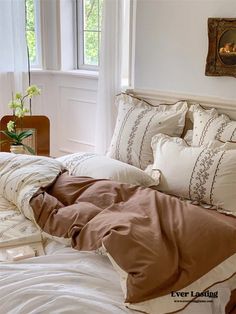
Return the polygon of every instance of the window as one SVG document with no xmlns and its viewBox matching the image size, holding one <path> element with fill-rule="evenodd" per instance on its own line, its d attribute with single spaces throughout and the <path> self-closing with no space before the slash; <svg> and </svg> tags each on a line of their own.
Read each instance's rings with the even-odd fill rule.
<svg viewBox="0 0 236 314">
<path fill-rule="evenodd" d="M 78 68 L 87 69 L 98 69 L 99 63 L 99 54 L 101 35 L 101 24 L 102 6 L 103 0 L 77 0 L 78 24 Z"/>
<path fill-rule="evenodd" d="M 40 36 L 41 35 L 40 28 L 40 0 L 26 0 L 26 35 L 29 54 L 30 63 L 32 67 L 41 67 L 41 46 L 40 41 L 41 43 Z"/>
</svg>

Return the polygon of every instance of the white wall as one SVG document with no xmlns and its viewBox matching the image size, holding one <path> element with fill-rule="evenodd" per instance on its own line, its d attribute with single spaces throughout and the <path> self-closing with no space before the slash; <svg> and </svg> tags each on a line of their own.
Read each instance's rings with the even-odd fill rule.
<svg viewBox="0 0 236 314">
<path fill-rule="evenodd" d="M 236 0 L 200 0 L 196 1 L 192 0 L 137 0 L 136 33 L 136 42 L 135 79 L 134 84 L 135 88 L 144 88 L 198 95 L 214 96 L 223 98 L 236 99 L 236 79 L 231 77 L 208 77 L 204 75 L 208 46 L 207 21 L 208 17 L 235 17 L 236 9 Z"/>
</svg>

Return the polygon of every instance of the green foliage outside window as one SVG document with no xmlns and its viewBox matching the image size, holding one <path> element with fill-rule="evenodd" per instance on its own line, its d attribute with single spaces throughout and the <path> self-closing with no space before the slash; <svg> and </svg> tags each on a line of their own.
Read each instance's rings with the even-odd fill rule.
<svg viewBox="0 0 236 314">
<path fill-rule="evenodd" d="M 83 0 L 83 9 L 84 27 L 83 31 L 84 39 L 84 64 L 88 65 L 92 65 L 99 66 L 99 53 L 101 33 L 101 24 L 102 0 Z"/>
<path fill-rule="evenodd" d="M 30 63 L 33 64 L 35 63 L 36 59 L 36 45 L 35 26 L 35 21 L 34 4 L 34 0 L 26 0 L 26 35 L 29 52 Z"/>
<path fill-rule="evenodd" d="M 101 24 L 102 4 L 103 0 L 83 0 L 83 41 L 84 45 L 83 50 L 84 59 L 83 61 L 85 65 L 92 65 L 99 66 L 99 54 L 101 35 Z M 30 63 L 33 64 L 36 62 L 36 43 L 35 20 L 35 13 L 34 0 L 26 0 L 26 35 L 29 52 Z"/>
</svg>

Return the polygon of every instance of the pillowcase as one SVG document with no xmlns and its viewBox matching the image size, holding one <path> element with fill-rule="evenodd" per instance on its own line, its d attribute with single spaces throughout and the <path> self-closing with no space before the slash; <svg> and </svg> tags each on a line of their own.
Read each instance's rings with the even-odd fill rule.
<svg viewBox="0 0 236 314">
<path fill-rule="evenodd" d="M 216 206 L 217 208 L 236 213 L 236 144 L 232 143 L 227 143 L 223 144 L 218 141 L 213 141 L 206 145 L 199 147 L 190 147 L 182 138 L 173 138 L 160 134 L 153 137 L 152 144 L 154 155 L 154 163 L 152 168 L 160 171 L 161 175 L 160 182 L 157 189 L 164 192 L 186 198 L 199 203 L 204 203 Z"/>
<path fill-rule="evenodd" d="M 193 116 L 193 135 L 192 146 L 199 146 L 205 144 L 214 139 L 219 140 L 224 142 L 231 141 L 236 141 L 236 121 L 232 121 L 228 116 L 223 114 L 219 115 L 216 109 L 205 110 L 199 105 L 198 104 L 190 106 L 190 111 Z"/>
<path fill-rule="evenodd" d="M 62 163 L 64 167 L 68 169 L 70 175 L 79 176 L 87 176 L 92 177 L 96 179 L 110 179 L 112 180 L 130 184 L 146 186 L 146 187 L 151 186 L 158 184 L 158 180 L 154 179 L 143 171 L 137 168 L 114 159 L 104 156 L 91 153 L 76 153 L 56 158 Z"/>
<path fill-rule="evenodd" d="M 123 94 L 117 97 L 116 102 L 118 109 L 118 114 L 115 128 L 110 147 L 107 156 L 119 160 L 137 167 L 143 169 L 153 162 L 153 159 L 151 147 L 151 140 L 154 135 L 158 133 L 163 133 L 174 136 L 179 136 L 182 134 L 185 123 L 185 117 L 188 107 L 186 102 L 181 101 L 173 105 L 163 105 L 153 106 L 144 101 L 125 94 Z"/>
</svg>

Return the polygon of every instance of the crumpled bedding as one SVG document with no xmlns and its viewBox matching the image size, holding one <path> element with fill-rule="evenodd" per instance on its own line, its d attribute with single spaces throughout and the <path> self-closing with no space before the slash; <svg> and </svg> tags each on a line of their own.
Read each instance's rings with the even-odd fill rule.
<svg viewBox="0 0 236 314">
<path fill-rule="evenodd" d="M 61 173 L 65 170 L 62 165 L 55 160 L 46 158 L 12 156 L 11 154 L 4 154 L 0 159 L 0 195 L 20 208 L 22 213 L 38 225 L 50 237 L 60 239 L 71 240 L 74 247 L 81 250 L 93 250 L 103 245 L 115 261 L 127 274 L 127 288 L 126 301 L 131 303 L 149 299 L 169 293 L 172 289 L 179 290 L 235 253 L 235 233 L 236 227 L 234 218 L 225 216 L 213 211 L 203 209 L 189 204 L 185 206 L 183 202 L 150 189 L 146 189 L 130 185 L 124 185 L 107 180 L 96 180 L 89 178 L 75 178 L 81 186 L 76 188 L 76 192 L 68 193 L 62 178 L 67 178 L 69 182 L 73 178 Z M 76 200 L 79 195 L 79 200 L 71 203 L 66 203 L 67 197 Z M 182 242 L 178 243 L 179 238 L 183 238 Z M 52 224 L 54 218 L 59 220 Z M 66 225 L 69 220 L 72 226 Z M 150 264 L 149 256 L 154 263 Z M 146 268 L 152 272 L 146 273 Z M 61 190 L 64 194 L 61 199 Z M 145 249 L 142 253 L 139 248 Z M 200 259 L 195 260 L 198 254 Z M 128 202 L 133 197 L 133 202 Z M 53 199 L 53 203 L 47 204 Z M 79 205 L 79 211 L 75 210 Z M 209 233 L 212 238 L 208 238 Z"/>
<path fill-rule="evenodd" d="M 168 294 L 172 291 L 177 291 L 189 285 L 231 256 L 236 253 L 236 242 L 231 239 L 236 239 L 236 219 L 219 213 L 186 203 L 176 198 L 148 188 L 119 183 L 108 180 L 97 180 L 86 177 L 73 177 L 64 172 L 57 179 L 54 184 L 47 188 L 39 190 L 30 201 L 37 224 L 47 233 L 58 237 L 71 238 L 73 247 L 79 250 L 95 250 L 103 245 L 111 257 L 127 275 L 126 282 L 127 287 L 126 302 L 133 303 L 141 302 Z"/>
<path fill-rule="evenodd" d="M 4 197 L 0 196 L 0 246 L 1 248 L 1 243 L 7 241 L 13 241 L 14 239 L 18 239 L 23 237 L 30 236 L 29 237 L 35 234 L 38 234 L 39 230 L 38 229 L 35 225 L 34 223 L 27 219 L 25 219 L 25 217 L 19 210 L 16 206 L 5 199 Z M 13 244 L 14 246 L 14 242 L 10 242 Z"/>
</svg>

